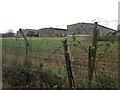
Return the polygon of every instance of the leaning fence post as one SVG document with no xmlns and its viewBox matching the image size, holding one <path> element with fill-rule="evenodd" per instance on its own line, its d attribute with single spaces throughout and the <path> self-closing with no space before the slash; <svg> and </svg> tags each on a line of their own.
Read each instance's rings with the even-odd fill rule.
<svg viewBox="0 0 120 90">
<path fill-rule="evenodd" d="M 75 86 L 74 80 L 71 67 L 70 56 L 68 50 L 67 39 L 63 40 L 65 41 L 61 41 L 63 42 L 64 52 L 66 64 L 66 67 L 68 75 L 69 84 L 69 88 L 72 89 L 72 87 L 76 87 Z"/>
<path fill-rule="evenodd" d="M 88 56 L 89 54 L 88 58 L 89 56 L 88 63 L 88 77 L 90 82 L 88 82 L 88 87 L 91 88 L 92 84 L 91 86 L 93 77 L 93 73 L 95 70 L 95 63 L 96 59 L 97 45 L 98 31 L 97 27 L 98 25 L 97 21 L 96 23 L 95 21 L 94 26 L 93 31 L 94 29 L 93 34 L 93 38 L 92 47 L 89 47 L 89 51 Z"/>
<path fill-rule="evenodd" d="M 24 33 L 21 28 L 19 30 L 25 41 L 26 47 L 26 51 L 25 62 L 24 63 L 26 67 L 29 67 L 31 63 L 30 64 L 30 59 L 28 62 L 28 58 L 29 46 L 30 46 L 28 41 L 27 38 L 27 37 Z"/>
</svg>

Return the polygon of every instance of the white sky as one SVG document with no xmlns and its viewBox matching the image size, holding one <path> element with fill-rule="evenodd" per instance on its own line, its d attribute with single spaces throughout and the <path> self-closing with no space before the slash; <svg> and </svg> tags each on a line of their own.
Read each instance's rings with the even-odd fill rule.
<svg viewBox="0 0 120 90">
<path fill-rule="evenodd" d="M 33 29 L 38 29 L 46 27 L 50 27 L 67 28 L 67 25 L 76 23 L 81 22 L 94 22 L 94 20 L 99 22 L 101 24 L 107 26 L 114 29 L 118 28 L 116 27 L 118 19 L 118 1 L 120 0 L 0 0 L 0 33 L 4 33 L 5 32 L 9 30 L 7 29 L 13 29 L 15 33 L 19 28 L 24 28 L 24 29 L 28 28 Z"/>
</svg>

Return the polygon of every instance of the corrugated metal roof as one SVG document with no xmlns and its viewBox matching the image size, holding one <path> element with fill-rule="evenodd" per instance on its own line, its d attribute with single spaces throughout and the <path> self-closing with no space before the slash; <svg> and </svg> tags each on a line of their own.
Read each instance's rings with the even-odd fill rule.
<svg viewBox="0 0 120 90">
<path fill-rule="evenodd" d="M 68 25 L 66 26 L 71 26 L 81 24 L 94 25 L 93 23 L 76 23 L 74 24 Z M 101 27 L 109 29 L 113 31 L 117 31 L 116 30 L 106 27 L 102 25 L 98 25 Z"/>
</svg>

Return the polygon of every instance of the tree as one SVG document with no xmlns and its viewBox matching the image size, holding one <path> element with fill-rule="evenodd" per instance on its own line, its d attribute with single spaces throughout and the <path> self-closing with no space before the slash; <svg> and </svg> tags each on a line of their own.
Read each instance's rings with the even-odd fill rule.
<svg viewBox="0 0 120 90">
<path fill-rule="evenodd" d="M 6 33 L 7 37 L 14 37 L 15 35 L 15 34 L 12 29 L 9 29 Z"/>
<path fill-rule="evenodd" d="M 10 29 L 5 33 L 14 33 L 12 29 Z"/>
</svg>

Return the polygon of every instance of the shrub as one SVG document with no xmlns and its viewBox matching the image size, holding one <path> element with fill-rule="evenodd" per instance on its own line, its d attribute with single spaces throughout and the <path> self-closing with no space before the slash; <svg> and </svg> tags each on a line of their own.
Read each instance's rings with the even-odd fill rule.
<svg viewBox="0 0 120 90">
<path fill-rule="evenodd" d="M 11 66 L 7 66 L 3 67 L 3 83 L 8 83 L 6 84 L 10 86 L 9 87 L 20 87 L 24 88 L 28 87 L 35 88 L 33 87 L 42 88 L 51 88 L 57 85 L 58 86 L 60 87 L 63 83 L 63 80 L 62 82 L 61 78 L 54 74 L 50 72 L 47 72 L 42 70 L 42 66 L 40 64 L 40 67 L 36 68 L 30 68 L 32 69 L 28 68 L 21 67 Z M 5 86 L 7 87 L 9 86 Z"/>
</svg>

